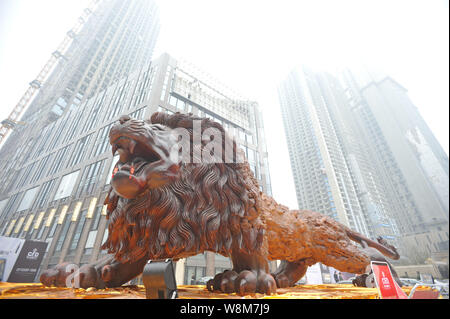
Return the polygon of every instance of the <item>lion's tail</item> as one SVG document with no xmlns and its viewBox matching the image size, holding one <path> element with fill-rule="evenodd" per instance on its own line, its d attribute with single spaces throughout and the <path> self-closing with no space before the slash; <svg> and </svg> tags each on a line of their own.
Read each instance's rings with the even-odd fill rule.
<svg viewBox="0 0 450 319">
<path fill-rule="evenodd" d="M 394 246 L 388 244 L 385 240 L 380 237 L 377 238 L 378 242 L 377 242 L 365 237 L 365 236 L 350 229 L 346 229 L 348 235 L 352 240 L 357 242 L 361 244 L 365 248 L 368 246 L 376 249 L 386 256 L 392 259 L 397 260 L 401 257 Z"/>
</svg>

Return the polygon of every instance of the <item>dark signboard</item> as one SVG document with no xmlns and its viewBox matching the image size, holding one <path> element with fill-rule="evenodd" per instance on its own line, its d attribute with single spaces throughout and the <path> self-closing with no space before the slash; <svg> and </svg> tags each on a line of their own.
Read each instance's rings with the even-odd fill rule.
<svg viewBox="0 0 450 319">
<path fill-rule="evenodd" d="M 38 241 L 26 240 L 12 269 L 7 282 L 33 282 L 39 269 L 41 263 L 45 253 L 46 249 L 48 243 Z"/>
</svg>

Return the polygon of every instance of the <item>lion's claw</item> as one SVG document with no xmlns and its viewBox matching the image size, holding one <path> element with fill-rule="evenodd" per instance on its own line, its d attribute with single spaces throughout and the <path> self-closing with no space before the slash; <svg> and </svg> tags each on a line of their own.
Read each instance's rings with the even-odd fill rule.
<svg viewBox="0 0 450 319">
<path fill-rule="evenodd" d="M 286 288 L 292 286 L 288 277 L 283 273 L 280 273 L 276 275 L 272 274 L 272 275 L 275 279 L 277 287 L 280 288 Z"/>
<path fill-rule="evenodd" d="M 275 280 L 271 274 L 265 273 L 263 273 L 258 276 L 257 287 L 257 291 L 261 293 L 267 294 L 269 295 L 273 293 L 276 293 L 277 285 Z"/>
<path fill-rule="evenodd" d="M 223 292 L 227 293 L 231 293 L 235 291 L 235 281 L 238 276 L 237 272 L 230 270 L 226 270 L 221 277 L 220 284 L 220 290 Z"/>
<path fill-rule="evenodd" d="M 42 273 L 40 277 L 40 281 L 46 286 L 68 287 L 81 288 L 90 288 L 88 287 L 105 288 L 100 279 L 99 281 L 99 275 L 97 271 L 94 266 L 90 265 L 84 265 L 80 268 L 75 264 L 66 262 L 59 264 L 52 269 L 47 270 Z"/>
<path fill-rule="evenodd" d="M 240 295 L 252 294 L 257 292 L 267 294 L 277 293 L 276 292 L 277 285 L 274 278 L 269 273 L 245 270 L 240 272 L 239 274 L 232 270 L 228 270 L 218 274 L 212 279 L 207 282 L 207 289 L 211 291 L 219 291 L 225 293 L 231 293 L 235 292 Z"/>
</svg>

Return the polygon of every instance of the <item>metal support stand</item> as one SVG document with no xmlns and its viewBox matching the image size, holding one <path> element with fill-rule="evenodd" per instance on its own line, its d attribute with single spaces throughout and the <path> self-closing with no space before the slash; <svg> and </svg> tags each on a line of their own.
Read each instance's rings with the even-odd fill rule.
<svg viewBox="0 0 450 319">
<path fill-rule="evenodd" d="M 146 289 L 146 299 L 174 299 L 178 297 L 177 287 L 176 285 L 175 274 L 172 259 L 166 259 L 164 260 L 149 260 L 144 268 L 142 276 L 143 282 Z"/>
</svg>

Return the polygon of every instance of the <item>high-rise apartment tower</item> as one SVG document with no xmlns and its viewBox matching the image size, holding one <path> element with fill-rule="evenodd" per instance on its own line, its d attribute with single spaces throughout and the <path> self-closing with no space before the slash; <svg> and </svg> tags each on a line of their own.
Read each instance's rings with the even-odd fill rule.
<svg viewBox="0 0 450 319">
<path fill-rule="evenodd" d="M 424 253 L 429 255 L 446 247 L 448 256 L 448 158 L 415 107 L 406 94 L 406 90 L 389 77 L 363 71 L 355 73 L 348 70 L 339 74 L 339 78 L 327 73 L 312 71 L 304 68 L 290 73 L 287 78 L 279 87 L 279 97 L 285 128 L 299 207 L 303 209 L 312 209 L 328 215 L 353 228 L 371 237 L 381 236 L 404 248 L 403 252 L 410 257 L 420 244 L 407 247 L 407 236 L 433 232 L 434 240 L 429 236 Z"/>
</svg>

